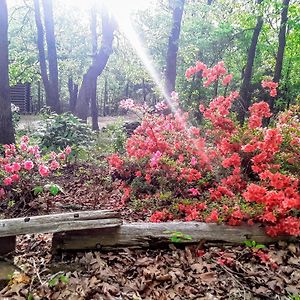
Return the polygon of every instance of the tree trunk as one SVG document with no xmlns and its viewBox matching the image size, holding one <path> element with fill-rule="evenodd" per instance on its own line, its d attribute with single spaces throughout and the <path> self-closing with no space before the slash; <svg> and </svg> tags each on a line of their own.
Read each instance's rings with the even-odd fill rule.
<svg viewBox="0 0 300 300">
<path fill-rule="evenodd" d="M 171 32 L 169 37 L 167 54 L 166 65 L 166 70 L 165 74 L 166 80 L 166 90 L 169 96 L 175 89 L 176 77 L 176 67 L 178 48 L 179 44 L 179 40 L 181 25 L 182 18 L 184 7 L 185 0 L 178 0 L 174 9 L 173 8 L 172 27 Z"/>
<path fill-rule="evenodd" d="M 11 104 L 10 97 L 9 88 L 8 65 L 8 15 L 6 1 L 2 0 L 0 2 L 0 144 L 10 144 L 15 142 L 14 134 L 14 130 L 12 120 Z"/>
<path fill-rule="evenodd" d="M 244 72 L 243 81 L 240 90 L 240 101 L 238 111 L 238 118 L 241 124 L 243 124 L 245 119 L 245 116 L 251 103 L 251 100 L 250 87 L 252 75 L 254 62 L 259 35 L 261 31 L 263 23 L 263 19 L 261 15 L 257 17 L 256 27 L 255 25 L 255 27 L 252 38 L 250 47 L 248 51 L 248 54 L 246 67 Z M 257 0 L 256 2 L 258 5 L 262 3 L 263 0 Z"/>
<path fill-rule="evenodd" d="M 78 84 L 74 84 L 72 77 L 69 77 L 68 81 L 69 99 L 69 108 L 70 112 L 75 113 L 75 109 L 78 95 Z"/>
<path fill-rule="evenodd" d="M 288 15 L 288 11 L 290 0 L 283 0 L 282 2 L 281 21 L 279 33 L 278 38 L 279 43 L 278 48 L 276 59 L 276 62 L 274 74 L 273 81 L 279 83 L 281 76 L 282 68 L 283 64 L 283 60 L 286 42 L 286 35 L 287 27 Z M 277 97 L 270 97 L 269 99 L 269 103 L 271 111 L 273 111 L 276 98 Z"/>
<path fill-rule="evenodd" d="M 115 25 L 111 15 L 110 15 L 106 9 L 103 9 L 102 18 L 102 41 L 101 48 L 97 52 L 94 57 L 92 64 L 89 68 L 84 76 L 79 92 L 78 99 L 76 107 L 76 115 L 84 121 L 87 121 L 89 104 L 92 95 L 91 88 L 91 82 L 95 82 L 97 78 L 103 71 L 108 61 L 110 55 L 112 51 L 112 44 L 113 42 Z"/>
<path fill-rule="evenodd" d="M 98 113 L 97 94 L 97 78 L 93 78 L 92 80 L 91 78 L 91 107 L 92 125 L 92 129 L 96 131 L 99 131 L 98 117 Z M 97 18 L 96 11 L 95 7 L 92 7 L 91 12 L 91 22 L 90 26 L 92 39 L 92 45 L 93 63 L 97 63 L 95 61 L 95 57 L 98 49 L 97 34 Z"/>
<path fill-rule="evenodd" d="M 35 15 L 35 19 L 37 30 L 37 42 L 39 54 L 39 58 L 41 73 L 42 78 L 45 90 L 46 98 L 46 105 L 51 107 L 52 110 L 58 113 L 60 112 L 60 107 L 58 85 L 58 75 L 57 58 L 55 37 L 54 30 L 53 13 L 52 4 L 52 0 L 46 0 L 42 1 L 43 5 L 45 25 L 46 39 L 48 53 L 49 75 L 48 75 L 46 59 L 44 43 L 44 30 L 41 18 L 40 8 L 40 4 L 39 0 L 34 0 Z"/>
<path fill-rule="evenodd" d="M 106 116 L 107 112 L 106 105 L 107 107 L 108 99 L 108 84 L 107 77 L 105 77 L 104 88 L 104 92 L 103 107 L 103 116 Z"/>
</svg>

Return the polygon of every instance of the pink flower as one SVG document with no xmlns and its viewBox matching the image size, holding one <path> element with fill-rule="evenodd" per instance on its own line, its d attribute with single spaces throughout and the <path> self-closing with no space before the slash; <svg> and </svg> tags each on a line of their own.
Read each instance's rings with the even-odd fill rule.
<svg viewBox="0 0 300 300">
<path fill-rule="evenodd" d="M 25 161 L 23 164 L 24 168 L 29 171 L 30 170 L 34 167 L 34 163 L 31 161 Z"/>
<path fill-rule="evenodd" d="M 68 146 L 65 148 L 65 152 L 68 156 L 70 154 L 72 150 L 70 146 Z"/>
<path fill-rule="evenodd" d="M 26 151 L 27 149 L 27 144 L 22 142 L 20 145 L 20 147 L 22 151 Z"/>
<path fill-rule="evenodd" d="M 194 166 L 197 164 L 197 159 L 194 157 L 192 157 L 191 160 L 191 165 Z"/>
<path fill-rule="evenodd" d="M 135 177 L 141 177 L 142 176 L 142 172 L 140 171 L 136 171 L 135 175 L 137 176 Z"/>
<path fill-rule="evenodd" d="M 272 89 L 270 92 L 270 96 L 272 97 L 276 97 L 277 95 L 277 90 L 276 89 Z"/>
<path fill-rule="evenodd" d="M 196 196 L 200 194 L 198 190 L 199 189 L 194 188 L 190 188 L 188 191 L 192 196 Z"/>
<path fill-rule="evenodd" d="M 61 160 L 65 160 L 66 158 L 66 156 L 63 152 L 58 154 L 58 158 Z"/>
<path fill-rule="evenodd" d="M 13 167 L 11 165 L 7 164 L 7 166 L 6 164 L 4 168 L 7 173 L 12 173 L 13 171 Z"/>
<path fill-rule="evenodd" d="M 20 163 L 16 163 L 16 162 L 12 164 L 13 172 L 19 172 L 21 168 L 21 167 Z"/>
<path fill-rule="evenodd" d="M 26 145 L 29 141 L 29 137 L 25 135 L 26 136 L 22 136 L 21 138 L 21 142 L 25 143 Z"/>
<path fill-rule="evenodd" d="M 229 74 L 226 76 L 225 77 L 222 82 L 222 83 L 224 86 L 229 84 L 231 81 L 233 77 L 233 75 L 231 74 Z"/>
<path fill-rule="evenodd" d="M 60 164 L 55 160 L 53 160 L 50 165 L 50 169 L 53 170 L 55 170 L 59 168 L 60 166 Z"/>
<path fill-rule="evenodd" d="M 42 164 L 42 165 L 39 166 L 39 172 L 42 177 L 45 177 L 49 175 L 49 168 L 46 166 Z"/>
<path fill-rule="evenodd" d="M 9 176 L 7 179 L 6 177 L 3 181 L 4 185 L 9 186 L 7 185 L 11 185 L 13 181 Z"/>
<path fill-rule="evenodd" d="M 200 104 L 199 106 L 199 110 L 202 114 L 203 113 L 205 112 L 205 108 L 203 104 Z"/>
<path fill-rule="evenodd" d="M 50 155 L 51 159 L 54 159 L 52 160 L 56 159 L 57 155 L 55 152 L 51 152 Z"/>
<path fill-rule="evenodd" d="M 19 181 L 20 177 L 18 174 L 14 174 L 11 176 L 11 180 L 14 182 L 15 182 Z"/>
</svg>

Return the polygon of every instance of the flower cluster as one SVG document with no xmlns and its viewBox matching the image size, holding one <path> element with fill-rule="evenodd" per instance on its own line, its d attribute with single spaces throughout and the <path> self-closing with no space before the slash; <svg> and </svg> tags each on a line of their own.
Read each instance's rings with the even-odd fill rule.
<svg viewBox="0 0 300 300">
<path fill-rule="evenodd" d="M 203 62 L 197 61 L 195 66 L 190 66 L 192 67 L 188 68 L 185 75 L 188 80 L 194 75 L 197 74 L 206 80 L 203 84 L 204 87 L 208 87 L 211 83 L 219 81 L 217 80 L 222 77 L 222 84 L 226 86 L 230 83 L 233 77 L 233 75 L 231 74 L 227 74 L 227 70 L 224 66 L 224 62 L 222 61 L 220 62 L 216 65 L 211 68 L 208 68 Z"/>
<path fill-rule="evenodd" d="M 71 148 L 68 147 L 63 151 L 59 153 L 51 152 L 47 157 L 41 157 L 39 146 L 35 145 L 30 145 L 30 141 L 28 136 L 23 136 L 21 139 L 19 144 L 4 145 L 4 156 L 0 158 L 0 199 L 8 199 L 12 198 L 15 200 L 20 197 L 19 193 L 31 191 L 40 179 L 38 178 L 49 176 L 54 171 L 58 170 L 65 161 L 67 157 L 71 152 Z"/>
<path fill-rule="evenodd" d="M 278 121 L 274 127 L 262 128 L 263 118 L 271 117 L 269 105 L 265 102 L 254 103 L 249 109 L 250 115 L 247 123 L 243 127 L 232 117 L 231 110 L 232 105 L 239 95 L 236 91 L 232 91 L 226 96 L 219 96 L 213 99 L 207 107 L 200 103 L 199 109 L 206 121 L 205 127 L 198 128 L 188 126 L 188 114 L 178 108 L 171 113 L 167 114 L 145 112 L 142 123 L 127 141 L 125 157 L 120 157 L 115 154 L 108 159 L 113 172 L 117 172 L 124 191 L 123 205 L 133 199 L 147 199 L 147 208 L 153 212 L 150 221 L 157 222 L 179 219 L 188 221 L 195 220 L 209 222 L 224 222 L 230 225 L 239 225 L 245 222 L 252 224 L 256 221 L 265 225 L 268 234 L 273 235 L 283 234 L 300 235 L 300 225 L 299 214 L 300 208 L 299 179 L 300 127 L 296 108 L 279 115 Z M 189 68 L 186 73 L 187 79 L 196 74 L 205 79 L 204 85 L 207 86 L 213 82 L 222 81 L 224 85 L 228 85 L 232 77 L 226 70 L 222 61 L 211 68 L 198 61 L 195 66 Z M 263 86 L 273 91 L 277 89 L 277 83 L 265 82 Z"/>
<path fill-rule="evenodd" d="M 264 80 L 261 84 L 263 88 L 265 88 L 269 90 L 269 93 L 271 97 L 276 97 L 277 95 L 277 93 L 278 83 L 276 82 Z"/>
</svg>

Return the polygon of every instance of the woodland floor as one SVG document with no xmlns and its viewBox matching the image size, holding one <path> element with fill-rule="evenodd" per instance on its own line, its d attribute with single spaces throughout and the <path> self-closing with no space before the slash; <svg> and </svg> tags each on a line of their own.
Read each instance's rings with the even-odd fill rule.
<svg viewBox="0 0 300 300">
<path fill-rule="evenodd" d="M 280 242 L 259 251 L 242 245 L 204 244 L 177 247 L 170 245 L 169 249 L 141 250 L 122 249 L 114 252 L 91 252 L 56 255 L 51 255 L 51 234 L 39 234 L 34 236 L 26 235 L 18 238 L 17 248 L 14 264 L 19 268 L 8 285 L 0 293 L 0 299 L 24 299 L 28 300 L 41 299 L 139 299 L 296 299 L 291 297 L 300 294 L 300 244 Z M 82 165 L 63 169 L 63 175 L 52 179 L 64 187 L 64 194 L 38 199 L 31 204 L 8 210 L 1 217 L 10 217 L 89 209 L 117 209 L 121 194 L 117 187 L 112 184 L 105 168 Z M 123 219 L 130 222 L 145 219 L 145 214 L 134 213 L 128 207 L 120 210 Z"/>
</svg>

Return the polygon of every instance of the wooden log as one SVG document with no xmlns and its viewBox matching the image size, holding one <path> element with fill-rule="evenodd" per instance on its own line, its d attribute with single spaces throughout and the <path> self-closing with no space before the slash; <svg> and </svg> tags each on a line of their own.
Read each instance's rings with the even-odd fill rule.
<svg viewBox="0 0 300 300">
<path fill-rule="evenodd" d="M 216 241 L 234 243 L 242 243 L 246 240 L 253 240 L 259 243 L 268 243 L 280 240 L 288 240 L 292 237 L 285 236 L 273 237 L 267 236 L 263 228 L 256 225 L 250 226 L 245 225 L 237 227 L 225 225 L 211 224 L 196 222 L 167 222 L 163 223 L 140 223 L 124 224 L 117 228 L 111 228 L 96 230 L 86 230 L 74 232 L 67 232 L 54 234 L 52 241 L 54 251 L 59 250 L 79 250 L 108 249 L 116 247 L 149 247 L 171 243 L 171 237 L 176 236 L 176 232 L 182 233 L 182 237 L 179 242 L 185 244 L 190 243 L 196 243 L 202 241 Z M 185 240 L 185 235 L 189 236 Z"/>
<path fill-rule="evenodd" d="M 50 233 L 74 230 L 81 230 L 91 228 L 106 228 L 119 226 L 123 223 L 118 217 L 118 213 L 114 211 L 105 210 L 103 211 L 92 211 L 58 214 L 21 218 L 0 220 L 0 238 L 4 237 L 35 233 Z"/>
</svg>

